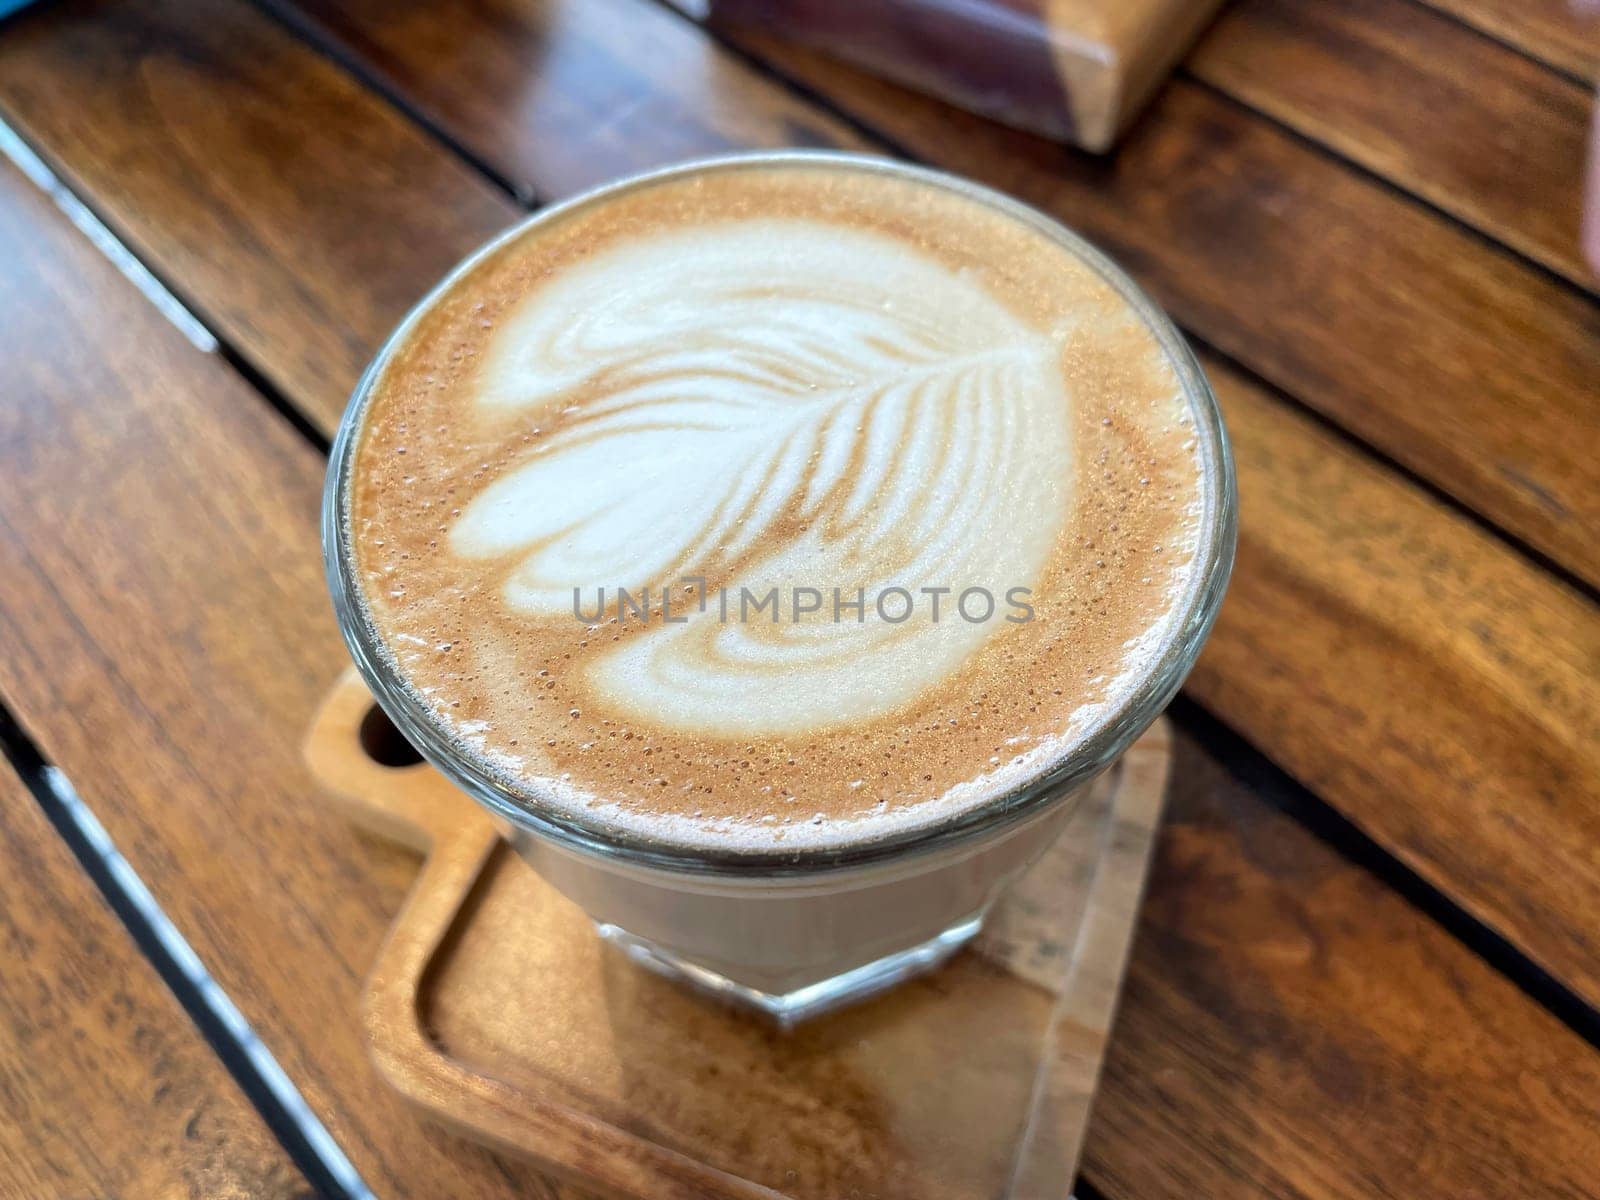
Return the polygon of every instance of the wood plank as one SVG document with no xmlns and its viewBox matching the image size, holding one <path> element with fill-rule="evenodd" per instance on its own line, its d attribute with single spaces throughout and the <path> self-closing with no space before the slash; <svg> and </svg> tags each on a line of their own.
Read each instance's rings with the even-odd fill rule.
<svg viewBox="0 0 1600 1200">
<path fill-rule="evenodd" d="M 1190 737 L 1177 739 L 1175 785 L 1087 1145 L 1084 1174 L 1110 1197 L 1270 1196 L 1278 1200 L 1396 1196 L 1593 1198 L 1600 1144 L 1600 1101 L 1589 1048 L 1575 1066 L 1563 1057 L 1572 1044 L 1551 1018 L 1374 878 L 1337 857 L 1300 825 L 1262 812 Z"/>
<path fill-rule="evenodd" d="M 1583 169 L 1593 93 L 1453 21 L 1407 0 L 1234 0 L 1186 61 L 1190 73 L 1421 197 L 1587 289 L 1597 282 L 1578 245 Z"/>
<path fill-rule="evenodd" d="M 123 852 L 375 1191 L 384 1196 L 549 1196 L 542 1178 L 450 1136 L 423 1132 L 370 1066 L 355 1016 L 360 984 L 414 873 L 414 861 L 357 835 L 338 815 L 320 810 L 298 749 L 315 704 L 346 661 L 323 590 L 316 524 L 323 459 L 220 359 L 199 353 L 8 165 L 0 173 L 0 228 L 8 318 L 0 324 L 0 358 L 15 371 L 0 421 L 0 693 L 101 818 Z M 225 1126 L 225 1112 L 200 1110 L 192 1089 L 165 1102 Z"/>
<path fill-rule="evenodd" d="M 1530 55 L 1570 73 L 1592 80 L 1600 79 L 1600 19 L 1583 0 L 1418 0 Z"/>
<path fill-rule="evenodd" d="M 124 930 L 16 774 L 0 762 L 0 874 L 7 880 L 0 901 L 0 1039 L 0 1197 L 114 1196 L 122 1200 L 310 1199 L 312 1191 Z"/>
<path fill-rule="evenodd" d="M 373 1076 L 355 1036 L 356 993 L 415 865 L 318 808 L 296 748 L 322 690 L 343 659 L 326 613 L 314 522 L 322 462 L 222 366 L 192 350 L 81 249 L 11 206 L 6 241 L 25 248 L 14 272 L 20 304 L 36 320 L 0 331 L 0 351 L 18 360 L 24 337 L 34 366 L 21 403 L 0 414 L 0 688 L 71 776 L 380 1195 L 546 1195 L 533 1175 L 412 1120 Z M 1213 1195 L 1283 1195 L 1272 1184 L 1292 1167 L 1300 1195 L 1345 1197 L 1403 1172 L 1411 1161 L 1385 1163 L 1383 1130 L 1433 1131 L 1428 1174 L 1414 1180 L 1411 1196 L 1504 1195 L 1497 1183 L 1510 1176 L 1571 1193 L 1600 1166 L 1600 1149 L 1576 1134 L 1600 1088 L 1600 1056 L 1433 926 L 1186 745 L 1154 913 L 1160 915 L 1122 1019 L 1140 1040 L 1111 1078 L 1091 1151 L 1096 1171 L 1118 1179 L 1154 1158 Z M 1421 1073 L 1408 1026 L 1387 1024 L 1396 1010 L 1368 1004 L 1397 970 L 1410 1000 L 1395 1021 L 1427 1013 L 1437 1043 Z M 1545 1083 L 1532 1095 L 1503 1085 L 1525 1066 L 1558 1062 L 1568 1083 Z M 1328 1089 L 1357 1064 L 1361 1101 L 1330 1121 Z M 1193 1021 L 1156 1051 L 1143 1046 L 1174 1003 Z M 1140 1105 L 1145 1055 L 1171 1098 L 1155 1111 Z M 1273 996 L 1295 997 L 1294 1010 L 1270 1022 L 1235 1021 Z M 1164 928 L 1174 910 L 1202 931 L 1181 956 Z M 1343 931 L 1332 961 L 1306 951 L 1322 921 Z M 1262 854 L 1286 844 L 1295 850 L 1276 882 L 1262 882 Z M 1234 1155 L 1215 1159 L 1190 1131 L 1211 1130 Z M 1237 936 L 1239 972 L 1207 966 Z M 1351 1129 L 1371 1131 L 1374 1150 L 1350 1153 Z M 1276 1143 L 1293 1143 L 1301 1165 L 1278 1163 Z M 1453 1120 L 1435 1131 L 1436 1105 L 1448 1102 Z M 1516 1139 L 1490 1139 L 1485 1130 L 1515 1129 Z"/>
<path fill-rule="evenodd" d="M 1600 889 L 1590 849 L 1599 839 L 1600 758 L 1596 756 L 1600 630 L 1595 609 L 1417 490 L 1384 472 L 1213 359 L 1210 365 L 1233 431 L 1241 474 L 1243 542 L 1232 596 L 1191 690 L 1417 870 L 1595 1002 L 1600 1002 Z M 582 29 L 576 54 L 603 76 L 593 50 L 607 27 L 628 26 L 650 51 L 615 68 L 634 77 L 650 63 L 678 96 L 693 85 L 671 63 L 703 61 L 704 35 L 649 6 L 614 0 L 545 4 L 510 24 L 471 2 L 441 13 L 414 43 L 390 35 L 377 4 L 340 3 L 341 28 L 365 31 L 346 51 L 381 44 L 385 64 L 444 33 L 501 47 L 484 71 L 490 96 L 526 94 L 536 44 L 548 59 L 561 59 L 563 30 Z M 982 124 L 938 137 L 939 121 L 961 121 L 954 112 L 841 71 L 866 118 L 920 133 L 939 160 L 1040 202 L 1070 222 L 1109 211 L 1136 186 L 1113 169 L 1063 194 L 1060 151 L 1013 157 L 1006 133 Z M 541 168 L 465 105 L 446 114 L 455 136 L 547 196 L 589 181 Z M 788 102 L 771 82 L 730 66 L 705 87 L 705 102 L 718 110 L 768 111 Z M 1214 198 L 1209 221 L 1185 223 L 1170 212 L 1155 213 L 1139 237 L 1153 248 L 1175 222 L 1198 248 L 1220 217 Z M 1280 143 L 1274 160 L 1253 170 L 1328 172 L 1328 163 Z M 420 53 L 407 60 L 406 84 L 432 97 L 444 91 Z M 658 140 L 634 122 L 636 165 L 654 165 Z M 1243 115 L 1189 88 L 1191 100 L 1236 125 Z M 1182 258 L 1173 266 L 1149 265 L 1162 279 L 1192 265 Z M 1437 690 L 1451 702 L 1420 705 L 1416 695 Z M 326 0 L 307 0 L 320 20 L 333 11 Z M 1251 124 L 1238 138 L 1275 137 Z M 1414 361 L 1395 368 L 1416 375 L 1429 369 Z M 1295 250 L 1286 238 L 1276 251 L 1287 260 Z M 1438 265 L 1418 259 L 1418 269 L 1438 274 Z M 1433 221 L 1440 237 L 1459 237 Z M 1213 179 L 1232 195 L 1239 186 Z"/>
<path fill-rule="evenodd" d="M 1595 1003 L 1600 1000 L 1600 877 L 1595 867 L 1600 837 L 1600 611 L 1464 519 L 1349 448 L 1340 438 L 1292 410 L 1212 357 L 1206 363 L 1232 436 L 1242 499 L 1238 564 L 1217 626 L 1187 689 L 1413 868 Z"/>
<path fill-rule="evenodd" d="M 685 35 L 680 19 L 656 5 L 602 0 L 560 5 L 501 0 L 403 6 L 335 0 L 266 0 L 267 7 L 288 23 L 334 44 L 484 160 L 508 168 L 504 173 L 520 190 L 545 199 L 573 193 L 643 169 L 756 145 L 829 147 L 865 145 L 841 123 L 788 92 L 751 86 L 756 73 L 703 38 Z"/>
<path fill-rule="evenodd" d="M 162 899 L 207 956 L 380 1194 L 497 1194 L 494 1173 L 477 1154 L 395 1113 L 339 1022 L 413 866 L 313 810 L 294 748 L 319 692 L 342 663 L 321 596 L 314 529 L 319 463 L 219 367 L 165 343 L 149 325 L 126 317 L 113 323 L 143 354 L 113 338 L 114 365 L 92 387 L 48 388 L 5 418 L 17 427 L 0 444 L 19 449 L 0 477 L 0 567 L 14 583 L 0 594 L 0 685 L 95 799 L 124 847 L 162 886 Z M 1188 1083 L 1130 1136 L 1123 1124 L 1101 1122 L 1097 1173 L 1132 1173 L 1163 1162 L 1202 1194 L 1270 1195 L 1280 1144 L 1294 1146 L 1301 1195 L 1367 1194 L 1412 1164 L 1350 1152 L 1350 1130 L 1409 1129 L 1433 1138 L 1429 1171 L 1412 1195 L 1495 1194 L 1505 1170 L 1571 1193 L 1574 1155 L 1593 1158 L 1563 1090 L 1535 1101 L 1506 1084 L 1524 1063 L 1560 1062 L 1580 1095 L 1593 1094 L 1594 1051 L 1480 966 L 1470 953 L 1338 858 L 1232 779 L 1225 782 L 1228 819 L 1201 843 L 1216 873 L 1182 904 L 1216 904 L 1242 893 L 1267 903 L 1246 932 L 1252 973 L 1198 974 L 1210 931 L 1187 959 L 1146 952 L 1141 971 L 1162 990 L 1136 989 L 1122 1020 L 1133 1029 L 1156 1030 L 1175 994 L 1196 1014 L 1194 1049 L 1150 1064 L 1183 1072 Z M 1359 933 L 1376 905 L 1372 944 L 1342 941 L 1338 965 L 1381 983 L 1397 965 L 1434 964 L 1408 972 L 1416 1012 L 1439 1013 L 1428 1075 L 1419 1078 L 1402 1030 L 1388 1030 L 1346 973 L 1327 983 L 1327 963 L 1297 952 L 1319 932 L 1280 892 L 1256 883 L 1255 857 L 1285 839 L 1303 849 L 1285 880 L 1347 880 L 1361 906 L 1339 918 Z M 1324 1102 L 1348 1062 L 1361 1063 L 1364 1091 L 1332 1122 Z M 1232 1014 L 1262 1012 L 1263 992 L 1299 996 L 1291 1019 L 1239 1024 Z M 1174 806 L 1182 824 L 1193 824 L 1189 781 L 1224 778 L 1187 758 Z M 1434 995 L 1450 979 L 1486 980 L 1482 1009 Z M 69 478 L 108 480 L 93 502 L 60 492 Z M 1226 1160 L 1191 1139 L 1190 1128 L 1221 1129 Z M 61 352 L 69 371 L 96 370 L 81 345 Z M 227 32 L 235 10 L 217 4 L 197 11 Z M 1523 1136 L 1508 1146 L 1480 1134 L 1502 1124 Z M 229 488 L 215 489 L 212 463 L 229 462 Z M 1141 1073 L 1132 1066 L 1106 1092 L 1134 1088 Z M 1462 1129 L 1435 1126 L 1443 1103 Z M 1491 572 L 1505 551 L 1483 538 Z M 1274 1130 L 1275 1143 L 1252 1150 L 1261 1129 Z M 215 862 L 217 845 L 237 847 L 229 861 Z M 500 1191 L 532 1184 L 516 1175 Z M 1258 1070 L 1235 1070 L 1248 1054 Z M 1142 1018 L 1131 1005 L 1159 1005 Z M 1448 1060 L 1456 1043 L 1473 1052 Z"/>
<path fill-rule="evenodd" d="M 71 186 L 92 198 L 99 215 L 259 370 L 328 426 L 335 422 L 373 347 L 438 276 L 520 212 L 510 200 L 353 79 L 253 12 L 210 16 L 214 5 L 69 2 L 14 17 L 0 40 L 0 100 L 14 126 L 46 151 L 69 147 L 57 164 Z"/>
</svg>

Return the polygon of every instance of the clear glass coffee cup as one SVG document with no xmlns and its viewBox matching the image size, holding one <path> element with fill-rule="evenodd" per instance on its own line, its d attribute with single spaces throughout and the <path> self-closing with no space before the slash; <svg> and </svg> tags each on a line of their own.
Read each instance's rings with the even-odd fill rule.
<svg viewBox="0 0 1600 1200">
<path fill-rule="evenodd" d="M 402 734 L 434 768 L 500 819 L 510 843 L 541 876 L 585 911 L 603 937 L 641 964 L 789 1023 L 852 1001 L 937 965 L 975 935 L 996 899 L 1059 835 L 1086 790 L 1146 729 L 1179 690 L 1212 627 L 1231 571 L 1236 539 L 1236 495 L 1232 462 L 1218 406 L 1198 363 L 1171 321 L 1118 267 L 1088 243 L 1042 214 L 989 189 L 948 175 L 865 156 L 788 152 L 706 159 L 631 177 L 536 213 L 470 256 L 418 304 L 387 341 L 355 390 L 333 444 L 321 519 L 325 565 L 338 623 L 353 660 L 378 703 Z M 1187 403 L 1202 469 L 1202 513 L 1189 585 L 1170 621 L 1171 634 L 1114 708 L 1065 755 L 1019 786 L 941 821 L 844 845 L 692 847 L 535 802 L 462 750 L 434 712 L 399 673 L 363 605 L 349 519 L 353 457 L 375 380 L 431 307 L 487 256 L 580 208 L 656 182 L 754 165 L 827 167 L 882 172 L 979 200 L 1049 236 L 1101 277 L 1146 327 L 1173 367 Z"/>
</svg>

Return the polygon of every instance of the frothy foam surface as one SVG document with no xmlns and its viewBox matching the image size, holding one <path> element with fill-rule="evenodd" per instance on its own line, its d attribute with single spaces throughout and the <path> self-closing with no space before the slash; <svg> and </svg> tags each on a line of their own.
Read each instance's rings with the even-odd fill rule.
<svg viewBox="0 0 1600 1200">
<path fill-rule="evenodd" d="M 928 182 L 836 163 L 728 166 L 641 184 L 557 214 L 478 262 L 424 312 L 381 368 L 360 418 L 346 521 L 369 619 L 398 671 L 456 743 L 530 802 L 686 844 L 794 846 L 854 841 L 947 816 L 1015 787 L 1079 743 L 1147 672 L 1189 587 L 1206 488 L 1179 376 L 1154 335 L 1111 285 L 1047 233 L 980 200 Z"/>
</svg>

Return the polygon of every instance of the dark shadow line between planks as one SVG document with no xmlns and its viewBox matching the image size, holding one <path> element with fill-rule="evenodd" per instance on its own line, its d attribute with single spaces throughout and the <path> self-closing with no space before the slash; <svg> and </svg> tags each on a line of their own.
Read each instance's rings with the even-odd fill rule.
<svg viewBox="0 0 1600 1200">
<path fill-rule="evenodd" d="M 290 1083 L 291 1097 L 285 1098 L 281 1068 L 271 1065 L 280 1077 L 276 1087 L 246 1042 L 257 1039 L 210 974 L 195 975 L 206 970 L 184 940 L 173 945 L 174 934 L 160 927 L 168 918 L 146 898 L 142 900 L 118 876 L 118 866 L 131 871 L 114 847 L 97 843 L 97 838 L 109 840 L 90 811 L 91 830 L 62 793 L 71 783 L 46 758 L 6 704 L 0 700 L 0 755 L 22 782 L 147 962 L 151 965 L 265 1125 L 318 1195 L 331 1200 L 372 1200 L 372 1194 Z M 255 1053 L 271 1056 L 258 1042 Z M 88 812 L 81 798 L 74 803 Z"/>
<path fill-rule="evenodd" d="M 202 353 L 213 353 L 233 367 L 290 426 L 327 456 L 332 442 L 314 423 L 311 418 L 229 339 L 217 333 L 206 309 L 155 264 L 135 253 L 123 228 L 69 182 L 69 177 L 44 148 L 34 144 L 19 127 L 8 107 L 0 103 L 0 158 L 12 161 L 66 212 L 64 201 L 77 208 L 79 216 L 68 210 L 67 216 L 90 241 Z M 31 156 L 50 179 L 42 181 L 28 164 L 18 159 L 18 153 Z M 129 264 L 148 277 L 162 295 L 153 295 L 146 282 L 130 276 Z M 189 326 L 205 338 L 203 345 Z M 90 221 L 96 228 L 85 228 Z"/>
<path fill-rule="evenodd" d="M 1179 696 L 1167 710 L 1176 725 L 1203 746 L 1247 791 L 1303 826 L 1347 861 L 1394 891 L 1591 1046 L 1600 1049 L 1600 1012 L 1485 922 L 1470 913 L 1327 802 L 1285 772 L 1243 736 L 1185 693 Z"/>
<path fill-rule="evenodd" d="M 1575 280 L 1488 232 L 1429 198 L 1346 155 L 1338 149 L 1227 89 L 1197 74 L 1185 63 L 1174 73 L 1187 83 L 1258 119 L 1319 157 L 1346 168 L 1398 200 L 1421 208 L 1482 245 L 1526 267 L 1555 285 L 1593 304 L 1600 300 L 1600 281 L 1592 286 Z"/>
<path fill-rule="evenodd" d="M 227 363 L 299 434 L 316 448 L 324 459 L 331 453 L 331 440 L 293 400 L 268 378 L 230 342 L 218 337 L 217 355 Z"/>
<path fill-rule="evenodd" d="M 503 173 L 494 165 L 453 134 L 446 123 L 417 103 L 335 35 L 293 4 L 277 0 L 249 0 L 251 5 L 286 33 L 365 87 L 510 198 L 520 207 L 533 211 L 542 205 L 542 199 L 532 188 Z"/>
<path fill-rule="evenodd" d="M 1453 514 L 1462 518 L 1490 538 L 1600 609 L 1600 588 L 1514 533 L 1498 525 L 1424 475 L 1353 433 L 1331 416 L 1303 401 L 1232 354 L 1184 329 L 1184 336 L 1192 344 L 1223 363 L 1257 389 L 1308 420 L 1364 458 L 1371 460 L 1386 473 L 1399 477 Z"/>
<path fill-rule="evenodd" d="M 1554 75 L 1577 85 L 1591 93 L 1596 91 L 1598 81 L 1585 78 L 1582 74 L 1542 57 L 1539 53 L 1524 47 L 1493 31 L 1473 23 L 1452 10 L 1440 7 L 1425 0 L 1401 0 L 1445 20 L 1490 43 Z"/>
</svg>

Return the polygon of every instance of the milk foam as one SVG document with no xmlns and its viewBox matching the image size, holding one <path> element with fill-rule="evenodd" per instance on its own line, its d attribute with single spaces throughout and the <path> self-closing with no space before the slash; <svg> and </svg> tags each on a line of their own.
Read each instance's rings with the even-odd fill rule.
<svg viewBox="0 0 1600 1200">
<path fill-rule="evenodd" d="M 761 848 L 840 845 L 938 823 L 1040 776 L 1115 714 L 1163 651 L 1194 588 L 1198 531 L 1209 504 L 1189 399 L 1164 344 L 1114 284 L 1053 235 L 971 196 L 929 182 L 833 163 L 729 167 L 631 187 L 543 220 L 467 269 L 420 313 L 380 365 L 360 412 L 344 526 L 361 582 L 360 602 L 392 670 L 458 750 L 532 807 L 680 845 Z M 799 588 L 871 597 L 899 587 L 918 599 L 916 616 L 900 623 L 830 611 L 724 620 L 713 597 Z M 968 588 L 1001 601 L 991 620 L 961 620 L 953 601 Z M 651 593 L 648 620 L 617 618 L 616 589 Z M 1009 624 L 1005 598 L 1026 588 L 1034 620 Z M 599 588 L 609 597 L 603 617 L 574 617 L 574 588 L 589 612 Z M 939 622 L 931 621 L 926 588 L 948 588 Z M 674 623 L 663 620 L 662 590 L 670 585 Z"/>
<path fill-rule="evenodd" d="M 604 252 L 515 309 L 488 344 L 477 405 L 527 414 L 532 423 L 581 394 L 583 405 L 561 432 L 482 491 L 450 530 L 450 549 L 468 559 L 508 557 L 501 602 L 526 617 L 572 620 L 574 590 L 659 588 L 686 575 L 735 592 L 848 585 L 872 596 L 889 587 L 981 588 L 999 598 L 1017 586 L 1032 590 L 1065 521 L 1072 458 L 1057 343 L 1027 328 L 975 284 L 898 240 L 794 218 L 671 232 Z M 617 713 L 715 735 L 803 732 L 889 713 L 948 675 L 993 632 L 992 624 L 959 620 L 949 599 L 943 620 L 833 620 L 831 608 L 780 623 L 723 623 L 709 606 L 597 657 L 587 668 L 594 689 Z"/>
</svg>

